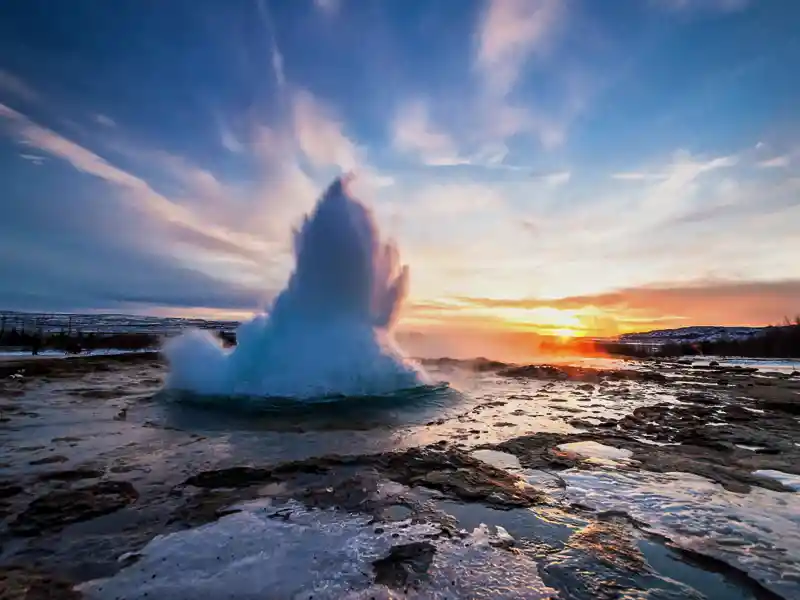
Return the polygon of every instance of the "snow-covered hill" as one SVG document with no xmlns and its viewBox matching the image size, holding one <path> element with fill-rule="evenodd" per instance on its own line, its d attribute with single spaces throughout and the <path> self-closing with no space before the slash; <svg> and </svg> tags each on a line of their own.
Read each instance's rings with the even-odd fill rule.
<svg viewBox="0 0 800 600">
<path fill-rule="evenodd" d="M 632 343 L 666 343 L 670 342 L 689 343 L 708 341 L 728 340 L 749 338 L 764 332 L 765 327 L 736 327 L 714 326 L 691 326 L 681 328 L 657 330 L 646 332 L 621 335 L 618 341 Z"/>
</svg>

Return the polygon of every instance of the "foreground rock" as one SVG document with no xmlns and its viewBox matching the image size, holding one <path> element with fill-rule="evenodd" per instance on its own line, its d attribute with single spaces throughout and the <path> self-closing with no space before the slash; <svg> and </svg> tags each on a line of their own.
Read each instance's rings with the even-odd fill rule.
<svg viewBox="0 0 800 600">
<path fill-rule="evenodd" d="M 35 499 L 10 525 L 10 530 L 17 535 L 28 536 L 35 536 L 47 531 L 57 531 L 68 525 L 114 512 L 136 501 L 138 497 L 137 491 L 130 482 L 114 481 L 104 481 L 93 485 L 69 490 L 58 490 L 47 493 Z"/>
<path fill-rule="evenodd" d="M 525 468 L 541 469 L 592 468 L 585 460 L 558 451 L 556 446 L 568 442 L 591 441 L 630 451 L 632 462 L 626 463 L 622 468 L 647 470 L 655 472 L 684 472 L 699 475 L 718 483 L 729 491 L 747 493 L 753 485 L 777 491 L 792 491 L 775 480 L 757 476 L 752 473 L 761 470 L 774 470 L 790 473 L 800 473 L 800 447 L 796 444 L 798 427 L 795 411 L 800 410 L 800 391 L 793 389 L 793 383 L 767 381 L 768 386 L 759 381 L 751 386 L 733 387 L 715 393 L 694 391 L 676 394 L 680 403 L 666 402 L 637 408 L 631 413 L 619 419 L 611 419 L 595 424 L 585 421 L 574 422 L 585 432 L 570 435 L 541 433 L 518 437 L 501 443 L 481 446 L 514 454 Z"/>
<path fill-rule="evenodd" d="M 72 584 L 66 581 L 55 578 L 45 573 L 22 567 L 0 567 L 0 600 L 79 600 L 83 596 L 72 589 Z"/>
<path fill-rule="evenodd" d="M 375 582 L 393 588 L 401 589 L 409 585 L 415 577 L 427 573 L 436 552 L 436 547 L 428 542 L 413 542 L 411 543 L 394 546 L 387 557 L 376 560 L 372 563 L 375 573 Z"/>
<path fill-rule="evenodd" d="M 378 457 L 377 464 L 389 479 L 411 486 L 418 485 L 438 490 L 448 496 L 470 502 L 480 502 L 499 508 L 528 507 L 545 501 L 546 496 L 531 487 L 520 485 L 520 479 L 504 470 L 496 468 L 474 458 L 465 452 L 452 448 L 440 449 L 429 448 L 413 448 L 405 452 L 384 454 Z"/>
<path fill-rule="evenodd" d="M 447 497 L 468 502 L 481 502 L 497 508 L 528 507 L 545 501 L 546 496 L 530 487 L 521 485 L 518 477 L 478 460 L 461 450 L 449 447 L 432 446 L 385 454 L 355 457 L 330 456 L 283 464 L 273 468 L 239 467 L 202 472 L 188 478 L 185 485 L 209 489 L 220 488 L 244 488 L 257 485 L 288 482 L 308 474 L 316 476 L 337 473 L 346 473 L 346 469 L 371 469 L 379 476 L 410 487 L 419 486 L 437 490 Z M 328 485 L 317 483 L 294 497 L 309 505 L 325 505 L 349 508 L 363 504 L 363 487 L 364 477 L 362 472 L 359 477 L 335 481 Z"/>
<path fill-rule="evenodd" d="M 565 380 L 597 383 L 607 380 L 625 380 L 660 383 L 666 383 L 669 379 L 664 375 L 654 371 L 615 369 L 617 370 L 608 370 L 566 365 L 539 365 L 514 366 L 499 370 L 498 374 L 505 377 L 553 380 Z"/>
<path fill-rule="evenodd" d="M 161 364 L 159 351 L 146 352 L 124 353 L 118 354 L 81 356 L 58 358 L 25 358 L 0 362 L 0 380 L 5 380 L 19 375 L 18 380 L 24 383 L 28 379 L 36 377 L 78 377 L 97 371 L 108 371 L 121 364 Z"/>
</svg>

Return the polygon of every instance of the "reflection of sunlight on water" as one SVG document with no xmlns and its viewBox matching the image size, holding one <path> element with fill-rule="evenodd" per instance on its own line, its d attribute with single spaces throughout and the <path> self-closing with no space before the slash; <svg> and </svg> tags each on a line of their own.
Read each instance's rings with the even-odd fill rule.
<svg viewBox="0 0 800 600">
<path fill-rule="evenodd" d="M 728 492 L 716 484 L 696 475 L 681 473 L 665 473 L 569 470 L 561 474 L 568 485 L 568 499 L 601 510 L 620 510 L 649 525 L 653 531 L 666 537 L 683 547 L 718 558 L 736 566 L 773 591 L 788 598 L 800 596 L 800 494 L 775 492 L 755 487 L 747 495 Z"/>
</svg>

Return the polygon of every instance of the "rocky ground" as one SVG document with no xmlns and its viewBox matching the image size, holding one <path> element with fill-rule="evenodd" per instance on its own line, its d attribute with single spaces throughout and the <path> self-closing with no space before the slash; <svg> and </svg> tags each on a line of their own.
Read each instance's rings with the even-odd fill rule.
<svg viewBox="0 0 800 600">
<path fill-rule="evenodd" d="M 565 499 L 563 474 L 609 468 L 608 461 L 594 461 L 559 446 L 576 442 L 594 442 L 626 452 L 612 467 L 622 472 L 691 473 L 717 483 L 730 492 L 744 495 L 760 488 L 794 497 L 794 490 L 774 478 L 755 474 L 765 470 L 800 475 L 800 375 L 721 366 L 652 361 L 612 370 L 544 365 L 512 367 L 498 363 L 480 363 L 479 370 L 513 386 L 513 392 L 481 398 L 459 411 L 420 425 L 422 444 L 377 452 L 338 452 L 287 461 L 215 458 L 202 434 L 172 431 L 163 423 L 137 422 L 138 431 L 155 428 L 160 437 L 147 439 L 148 457 L 140 455 L 146 443 L 124 437 L 140 397 L 150 398 L 163 379 L 164 369 L 157 355 L 141 355 L 0 363 L 0 436 L 4 450 L 0 468 L 0 595 L 1 599 L 80 598 L 84 594 L 73 584 L 109 576 L 137 562 L 143 547 L 155 536 L 213 522 L 238 510 L 240 503 L 268 499 L 271 519 L 292 519 L 289 505 L 369 516 L 375 535 L 387 534 L 387 523 L 429 523 L 436 530 L 417 541 L 399 541 L 371 564 L 374 583 L 407 592 L 423 580 L 442 543 L 461 543 L 465 527 L 508 519 L 527 535 L 511 537 L 499 528 L 491 543 L 497 549 L 535 559 L 541 578 L 560 598 L 702 598 L 650 564 L 654 552 L 665 552 L 685 567 L 710 576 L 706 588 L 720 591 L 718 598 L 790 598 L 792 586 L 770 586 L 736 565 L 663 539 L 628 514 L 605 513 Z M 49 443 L 22 444 L 26 429 L 45 417 L 41 394 L 46 389 L 69 395 L 77 408 L 86 406 L 119 429 L 114 431 L 131 449 L 73 456 L 88 435 L 77 424 L 53 429 Z M 536 431 L 532 407 L 547 404 L 565 430 Z M 178 457 L 179 468 L 156 469 L 144 464 L 181 446 L 202 449 Z M 475 450 L 488 450 L 518 459 L 513 469 L 479 460 Z M 619 404 L 619 410 L 588 409 L 601 399 Z M 525 476 L 526 472 L 545 473 L 550 481 L 540 485 Z M 118 371 L 137 376 L 115 384 Z M 647 402 L 626 402 L 646 390 Z M 533 391 L 519 398 L 516 389 Z M 103 379 L 104 386 L 86 384 Z M 122 393 L 130 399 L 115 403 Z"/>
</svg>

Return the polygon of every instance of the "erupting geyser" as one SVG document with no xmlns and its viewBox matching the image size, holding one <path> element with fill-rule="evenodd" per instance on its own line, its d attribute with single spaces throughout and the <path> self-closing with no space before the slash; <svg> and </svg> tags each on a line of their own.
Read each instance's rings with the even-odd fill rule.
<svg viewBox="0 0 800 600">
<path fill-rule="evenodd" d="M 391 336 L 391 329 L 407 290 L 408 268 L 400 265 L 396 246 L 381 241 L 372 213 L 348 192 L 346 179 L 336 179 L 295 233 L 294 244 L 296 266 L 285 288 L 277 297 L 268 311 L 241 325 L 237 331 L 237 345 L 233 350 L 224 349 L 213 335 L 206 331 L 193 330 L 169 342 L 164 350 L 172 369 L 167 384 L 169 388 L 210 395 L 316 398 L 334 395 L 356 396 L 384 394 L 425 384 L 424 374 L 404 357 Z"/>
</svg>

